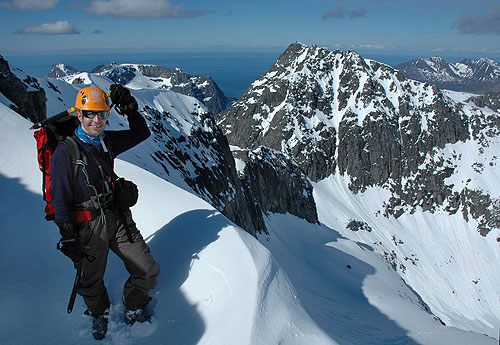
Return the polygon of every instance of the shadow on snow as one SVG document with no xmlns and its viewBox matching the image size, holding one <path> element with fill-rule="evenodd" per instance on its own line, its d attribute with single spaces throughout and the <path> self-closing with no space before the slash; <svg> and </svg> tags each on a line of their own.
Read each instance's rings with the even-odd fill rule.
<svg viewBox="0 0 500 345">
<path fill-rule="evenodd" d="M 193 261 L 197 259 L 199 253 L 206 247 L 217 240 L 220 230 L 231 223 L 219 213 L 213 210 L 193 210 L 178 216 L 155 233 L 148 243 L 155 258 L 162 265 L 159 286 L 161 292 L 158 298 L 158 306 L 163 305 L 161 309 L 164 315 L 157 315 L 163 332 L 167 334 L 170 342 L 187 345 L 197 344 L 205 332 L 205 325 L 200 315 L 197 311 L 197 306 L 187 301 L 180 288 L 188 278 Z"/>
<path fill-rule="evenodd" d="M 294 286 L 303 307 L 321 329 L 340 344 L 403 345 L 419 345 L 407 335 L 408 331 L 403 329 L 372 305 L 365 296 L 362 290 L 364 280 L 370 275 L 376 274 L 374 267 L 341 250 L 326 244 L 345 239 L 336 231 L 324 225 L 319 226 L 310 224 L 303 220 L 292 220 L 293 224 L 287 224 L 287 217 L 277 216 L 277 222 L 274 221 L 274 214 L 270 232 L 269 241 L 261 241 L 273 254 L 274 258 L 284 270 Z M 374 250 L 368 246 L 362 246 L 361 250 Z"/>
</svg>

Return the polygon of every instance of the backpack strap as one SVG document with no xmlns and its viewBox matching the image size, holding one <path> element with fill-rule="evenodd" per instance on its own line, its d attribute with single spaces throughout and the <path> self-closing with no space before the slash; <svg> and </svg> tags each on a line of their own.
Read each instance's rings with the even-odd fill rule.
<svg viewBox="0 0 500 345">
<path fill-rule="evenodd" d="M 74 187 L 78 170 L 78 162 L 81 161 L 83 162 L 84 165 L 87 165 L 88 163 L 85 156 L 82 161 L 82 158 L 81 152 L 79 146 L 75 140 L 72 136 L 68 136 L 62 143 L 66 146 L 70 155 L 72 166 L 73 173 L 72 184 L 73 191 L 74 191 Z"/>
<path fill-rule="evenodd" d="M 83 208 L 72 213 L 74 217 L 83 221 L 93 219 L 97 216 L 101 217 L 103 224 L 107 223 L 106 221 L 104 209 L 106 205 L 111 200 L 97 192 L 95 181 L 92 180 L 92 176 L 88 173 L 87 168 L 89 162 L 89 158 L 87 152 L 82 152 L 84 148 L 79 138 L 74 135 L 66 138 L 64 142 L 67 146 L 70 153 L 73 169 L 73 185 L 76 180 L 76 176 L 79 168 L 80 168 L 85 178 L 85 181 L 89 190 L 91 199 L 95 200 L 97 208 Z M 106 180 L 104 173 L 109 175 L 108 164 L 94 152 L 91 152 L 91 156 L 93 157 L 101 171 L 102 177 Z M 112 159 L 113 157 L 112 150 L 107 150 L 107 152 Z M 108 193 L 112 192 L 112 186 L 108 186 Z M 104 181 L 105 185 L 108 185 L 108 181 Z M 113 176 L 108 176 L 112 179 L 113 179 Z"/>
<path fill-rule="evenodd" d="M 74 165 L 76 166 L 80 165 L 86 178 L 88 184 L 91 189 L 91 195 L 98 195 L 96 188 L 93 186 L 96 186 L 95 181 L 92 181 L 90 176 L 87 172 L 85 167 L 88 165 L 88 153 L 80 154 L 84 149 L 80 140 L 74 135 L 67 138 L 66 141 L 71 141 L 72 145 L 76 146 L 75 150 L 78 150 L 78 155 L 75 155 Z M 105 179 L 105 175 L 103 174 L 102 169 L 113 180 L 113 176 L 109 170 L 109 166 L 95 151 L 91 151 L 90 156 L 92 156 L 101 171 L 103 179 Z M 113 155 L 111 150 L 106 150 L 111 160 L 113 159 Z"/>
<path fill-rule="evenodd" d="M 115 181 L 119 178 L 109 164 L 107 164 L 95 151 L 91 153 L 91 154 L 96 161 L 104 170 L 108 176 L 110 176 L 113 181 Z"/>
<path fill-rule="evenodd" d="M 99 195 L 93 181 L 91 181 L 91 177 L 87 170 L 88 160 L 86 154 L 82 154 L 78 137 L 77 139 L 74 135 L 66 137 L 62 143 L 66 146 L 69 152 L 70 156 L 73 173 L 72 182 L 72 190 L 74 192 L 78 170 L 80 169 L 84 175 L 91 199 L 96 198 L 99 208 L 98 210 L 92 209 L 82 209 L 73 211 L 73 216 L 76 222 L 79 223 L 93 219 L 98 216 L 105 216 Z M 104 217 L 103 220 L 105 222 Z"/>
</svg>

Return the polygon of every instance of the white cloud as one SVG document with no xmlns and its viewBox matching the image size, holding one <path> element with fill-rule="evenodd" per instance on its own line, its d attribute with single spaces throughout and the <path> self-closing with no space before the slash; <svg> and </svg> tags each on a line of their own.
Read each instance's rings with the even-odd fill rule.
<svg viewBox="0 0 500 345">
<path fill-rule="evenodd" d="M 210 12 L 206 10 L 189 10 L 185 9 L 184 5 L 174 5 L 168 0 L 144 0 L 140 1 L 136 0 L 95 0 L 90 2 L 87 12 L 92 15 L 105 16 L 110 16 L 120 18 L 189 18 L 200 16 Z"/>
<path fill-rule="evenodd" d="M 362 44 L 358 47 L 362 49 L 380 50 L 384 50 L 387 48 L 383 45 L 371 44 Z"/>
<path fill-rule="evenodd" d="M 59 0 L 14 0 L 10 2 L 0 2 L 0 8 L 6 8 L 16 10 L 30 10 L 34 11 L 45 10 L 49 10 L 53 8 L 58 4 Z"/>
<path fill-rule="evenodd" d="M 31 26 L 15 31 L 15 33 L 20 34 L 34 34 L 49 35 L 72 34 L 79 34 L 80 32 L 75 28 L 74 24 L 67 21 L 60 21 L 53 23 L 48 23 L 42 24 L 38 26 Z"/>
</svg>

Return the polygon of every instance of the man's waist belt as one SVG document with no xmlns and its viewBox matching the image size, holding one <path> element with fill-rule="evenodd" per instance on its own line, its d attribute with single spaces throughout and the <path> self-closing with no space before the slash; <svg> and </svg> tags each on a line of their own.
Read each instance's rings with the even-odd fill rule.
<svg viewBox="0 0 500 345">
<path fill-rule="evenodd" d="M 104 213 L 107 213 L 107 211 L 113 210 L 115 207 L 112 199 L 110 199 L 102 205 L 102 209 L 93 207 L 74 207 L 72 212 L 73 220 L 77 223 L 81 223 L 89 221 L 95 219 Z"/>
<path fill-rule="evenodd" d="M 93 220 L 94 219 L 101 215 L 101 210 L 99 209 L 86 209 L 88 210 L 72 211 L 73 219 L 76 223 L 81 223 Z"/>
</svg>

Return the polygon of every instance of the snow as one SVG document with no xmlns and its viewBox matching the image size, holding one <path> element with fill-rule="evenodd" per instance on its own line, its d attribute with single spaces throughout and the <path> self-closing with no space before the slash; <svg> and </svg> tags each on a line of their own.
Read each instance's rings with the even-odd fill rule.
<svg viewBox="0 0 500 345">
<path fill-rule="evenodd" d="M 87 72 L 80 72 L 82 73 L 71 74 L 61 78 L 69 84 L 73 84 L 77 79 L 79 84 L 87 85 L 92 83 L 91 79 L 90 78 L 90 74 Z"/>
<path fill-rule="evenodd" d="M 383 217 L 380 212 L 389 192 L 373 188 L 357 195 L 350 193 L 347 188 L 348 180 L 338 176 L 332 176 L 315 185 L 314 192 L 320 222 L 339 231 L 341 236 L 364 244 L 370 247 L 372 251 L 381 255 L 386 253 L 394 255 L 395 268 L 408 285 L 424 300 L 429 309 L 449 326 L 496 336 L 500 312 L 498 303 L 489 303 L 500 299 L 495 287 L 498 286 L 496 271 L 488 262 L 495 262 L 500 258 L 495 237 L 481 237 L 475 230 L 475 225 L 473 221 L 468 224 L 463 221 L 461 214 L 450 215 L 446 212 L 424 213 L 418 210 L 412 214 L 406 213 L 397 219 Z M 398 316 L 394 318 L 405 328 L 410 326 L 405 322 L 414 319 L 407 314 L 405 318 L 400 312 L 406 305 L 398 307 L 396 302 L 387 303 L 382 293 L 390 284 L 382 289 L 373 284 L 378 284 L 380 276 L 376 275 L 364 281 L 364 290 L 369 301 L 386 315 Z M 373 231 L 350 231 L 345 226 L 352 219 L 365 221 Z M 419 334 L 423 331 L 411 327 L 412 331 Z M 372 265 L 377 264 L 377 260 L 366 260 Z M 393 298 L 399 294 L 390 293 L 386 296 Z M 391 242 L 396 242 L 397 246 L 387 246 Z M 411 308 L 403 313 L 416 312 Z M 413 296 L 404 291 L 404 295 Z M 447 331 L 453 327 L 446 327 Z M 335 210 L 334 216 L 331 210 Z"/>
<path fill-rule="evenodd" d="M 158 287 L 152 292 L 155 315 L 152 324 L 126 326 L 121 319 L 121 293 L 127 274 L 119 259 L 111 253 L 105 279 L 112 304 L 108 334 L 101 344 L 181 344 L 284 345 L 371 344 L 380 345 L 403 344 L 496 344 L 499 309 L 497 287 L 500 283 L 491 263 L 500 259 L 495 238 L 478 235 L 456 215 L 415 213 L 396 220 L 379 215 L 389 192 L 375 188 L 354 196 L 347 190 L 348 180 L 338 176 L 328 178 L 313 186 L 321 224 L 310 224 L 291 215 L 268 214 L 265 222 L 271 234 L 254 238 L 224 217 L 209 204 L 187 191 L 180 177 L 169 176 L 169 183 L 153 167 L 149 157 L 154 146 L 148 140 L 116 160 L 116 169 L 118 174 L 136 182 L 140 191 L 139 203 L 132 210 L 136 221 L 162 271 Z M 0 207 L 0 226 L 3 236 L 0 246 L 0 270 L 2 274 L 0 320 L 0 343 L 21 345 L 42 344 L 86 344 L 93 342 L 89 320 L 82 315 L 85 308 L 79 296 L 72 314 L 66 315 L 66 307 L 74 276 L 72 263 L 55 249 L 59 237 L 57 227 L 43 219 L 44 203 L 41 196 L 41 177 L 36 160 L 36 148 L 29 122 L 1 103 L 0 115 L 3 120 L 0 129 L 0 184 L 3 198 Z M 191 98 L 166 91 L 140 89 L 133 92 L 141 105 L 151 104 L 171 112 L 172 124 L 187 134 L 197 120 L 191 114 L 196 108 Z M 59 99 L 48 92 L 48 113 L 55 113 L 67 108 L 64 100 L 75 96 L 81 85 L 71 85 L 55 79 L 49 79 L 66 96 Z M 396 272 L 382 257 L 386 242 L 393 240 L 403 242 L 395 248 L 398 261 L 406 265 L 406 273 Z M 362 219 L 372 227 L 372 232 L 347 230 L 345 225 L 351 219 Z M 110 126 L 115 129 L 126 125 L 125 120 L 113 111 Z M 89 80 L 103 88 L 109 87 L 109 79 L 92 75 Z M 424 247 L 422 239 L 432 238 L 434 242 Z M 449 325 L 444 327 L 437 319 L 436 314 Z M 416 260 L 418 269 L 404 258 Z"/>
<path fill-rule="evenodd" d="M 450 67 L 454 72 L 456 74 L 459 76 L 466 78 L 470 77 L 474 74 L 473 73 L 472 69 L 468 66 L 464 64 L 460 63 L 456 63 L 454 64 L 450 64 Z"/>
<path fill-rule="evenodd" d="M 497 182 L 500 178 L 500 175 L 497 167 L 498 161 L 498 155 L 500 152 L 500 144 L 497 138 L 492 138 L 490 142 L 487 151 L 481 144 L 475 140 L 468 141 L 459 145 L 448 144 L 443 150 L 443 157 L 461 157 L 454 162 L 460 174 L 455 174 L 446 179 L 446 183 L 453 186 L 453 190 L 458 192 L 466 187 L 471 190 L 482 190 L 486 186 L 488 187 L 487 191 L 493 200 L 500 198 L 500 189 Z"/>
<path fill-rule="evenodd" d="M 108 335 L 102 344 L 161 344 L 167 339 L 170 344 L 262 344 L 272 338 L 272 343 L 297 344 L 304 340 L 320 344 L 334 344 L 305 313 L 293 293 L 293 287 L 284 272 L 277 265 L 270 252 L 253 237 L 229 221 L 212 207 L 197 197 L 129 163 L 117 160 L 117 173 L 133 180 L 139 185 L 140 201 L 133 209 L 135 219 L 144 236 L 149 236 L 148 242 L 155 258 L 162 266 L 159 286 L 154 292 L 155 314 L 151 325 L 125 326 L 120 319 L 121 288 L 128 275 L 117 258 L 111 255 L 106 276 L 106 282 L 112 303 Z M 0 148 L 1 167 L 0 182 L 4 196 L 1 207 L 3 240 L 0 246 L 0 267 L 3 283 L 0 288 L 3 304 L 0 310 L 0 344 L 86 344 L 92 340 L 89 321 L 83 316 L 84 306 L 78 297 L 73 314 L 67 315 L 65 311 L 74 274 L 71 262 L 54 248 L 58 238 L 57 227 L 43 219 L 43 201 L 40 194 L 41 176 L 37 166 L 35 142 L 28 130 L 30 123 L 0 103 L 0 114 L 4 120 L 0 133 L 4 144 Z"/>
<path fill-rule="evenodd" d="M 244 170 L 246 166 L 246 164 L 242 159 L 236 158 L 235 159 L 235 166 L 236 170 L 240 176 L 244 175 Z"/>
</svg>

